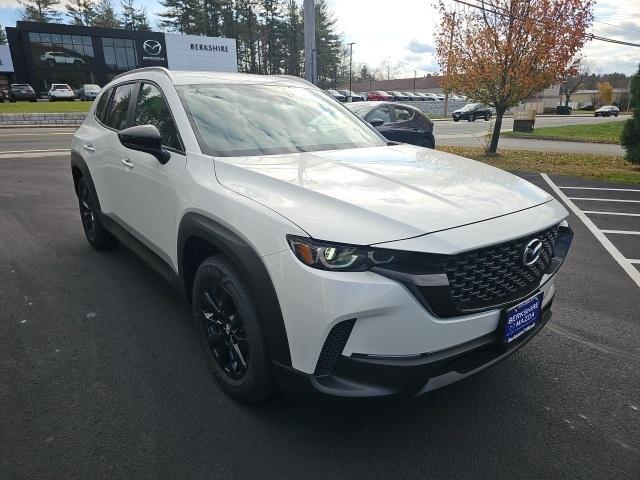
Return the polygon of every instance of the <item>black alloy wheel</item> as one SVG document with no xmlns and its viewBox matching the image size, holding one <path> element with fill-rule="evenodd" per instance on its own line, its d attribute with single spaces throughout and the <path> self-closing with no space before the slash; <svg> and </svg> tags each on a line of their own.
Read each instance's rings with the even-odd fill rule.
<svg viewBox="0 0 640 480">
<path fill-rule="evenodd" d="M 95 242 L 96 234 L 96 215 L 92 205 L 90 192 L 88 186 L 84 180 L 80 180 L 78 187 L 78 194 L 79 206 L 83 228 L 88 240 L 92 243 Z"/>
<path fill-rule="evenodd" d="M 234 380 L 241 380 L 246 374 L 250 357 L 245 328 L 242 317 L 232 297 L 223 285 L 216 282 L 209 285 L 201 291 L 200 307 L 202 324 L 209 348 L 219 367 L 225 375 Z"/>
<path fill-rule="evenodd" d="M 112 247 L 118 243 L 116 238 L 112 236 L 110 232 L 105 229 L 101 223 L 98 214 L 97 201 L 95 201 L 88 183 L 84 178 L 80 178 L 76 187 L 82 224 L 85 235 L 89 243 L 96 249 L 104 249 Z"/>
<path fill-rule="evenodd" d="M 252 291 L 241 272 L 225 256 L 218 254 L 205 259 L 198 268 L 193 284 L 192 301 L 192 316 L 196 333 L 199 339 L 209 366 L 222 389 L 238 400 L 249 403 L 255 403 L 266 399 L 278 390 L 272 369 L 272 362 L 261 319 L 259 317 Z"/>
</svg>

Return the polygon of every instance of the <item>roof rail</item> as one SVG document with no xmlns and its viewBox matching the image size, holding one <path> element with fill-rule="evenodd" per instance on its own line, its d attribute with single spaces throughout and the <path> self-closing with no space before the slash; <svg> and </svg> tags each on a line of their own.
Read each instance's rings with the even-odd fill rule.
<svg viewBox="0 0 640 480">
<path fill-rule="evenodd" d="M 148 67 L 144 67 L 131 70 L 122 73 L 113 78 L 112 81 L 129 74 L 141 72 L 145 72 L 149 71 L 162 73 L 168 77 L 173 83 L 175 83 L 174 78 L 170 70 L 164 67 L 156 66 L 152 66 Z"/>
</svg>

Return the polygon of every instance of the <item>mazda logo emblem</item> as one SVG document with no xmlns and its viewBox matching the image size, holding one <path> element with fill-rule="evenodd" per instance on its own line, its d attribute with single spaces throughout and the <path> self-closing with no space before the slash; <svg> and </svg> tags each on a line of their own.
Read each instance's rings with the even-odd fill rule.
<svg viewBox="0 0 640 480">
<path fill-rule="evenodd" d="M 538 261 L 540 257 L 543 244 L 538 238 L 532 240 L 525 246 L 522 257 L 522 263 L 526 266 L 530 266 L 534 264 Z"/>
<path fill-rule="evenodd" d="M 154 56 L 156 56 L 160 54 L 162 50 L 162 46 L 161 46 L 160 42 L 159 42 L 155 40 L 146 40 L 143 44 L 143 50 L 148 54 Z"/>
</svg>

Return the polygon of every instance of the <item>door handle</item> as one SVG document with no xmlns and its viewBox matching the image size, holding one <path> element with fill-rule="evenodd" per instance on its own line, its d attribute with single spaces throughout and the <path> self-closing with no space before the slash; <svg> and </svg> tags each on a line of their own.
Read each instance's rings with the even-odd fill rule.
<svg viewBox="0 0 640 480">
<path fill-rule="evenodd" d="M 92 144 L 84 144 L 83 147 L 86 150 L 90 152 L 95 152 L 95 149 Z"/>
<path fill-rule="evenodd" d="M 134 166 L 134 165 L 130 160 L 129 158 L 125 158 L 121 160 L 122 164 L 129 168 L 133 168 Z"/>
</svg>

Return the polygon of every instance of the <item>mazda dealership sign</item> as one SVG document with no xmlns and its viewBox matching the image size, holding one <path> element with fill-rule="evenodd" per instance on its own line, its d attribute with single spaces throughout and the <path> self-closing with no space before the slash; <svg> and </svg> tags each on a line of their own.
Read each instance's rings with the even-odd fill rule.
<svg viewBox="0 0 640 480">
<path fill-rule="evenodd" d="M 165 34 L 166 55 L 169 68 L 173 70 L 189 70 L 210 71 L 237 72 L 237 56 L 235 39 L 189 35 L 171 34 Z"/>
</svg>

